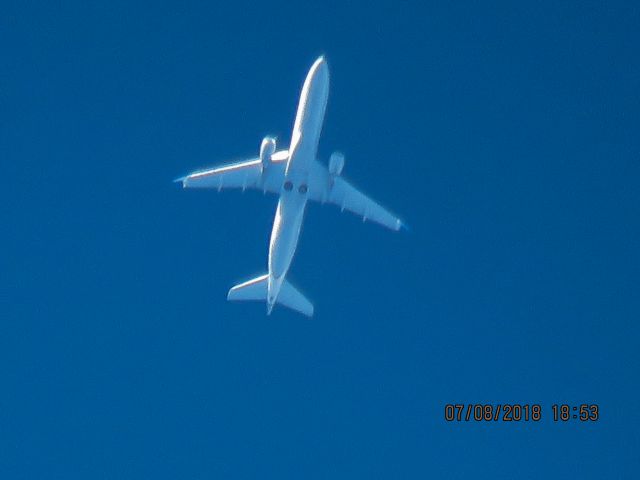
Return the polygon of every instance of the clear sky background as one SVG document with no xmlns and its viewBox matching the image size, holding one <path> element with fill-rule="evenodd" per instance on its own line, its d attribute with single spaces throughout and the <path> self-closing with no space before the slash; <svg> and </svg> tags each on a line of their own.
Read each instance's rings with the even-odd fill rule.
<svg viewBox="0 0 640 480">
<path fill-rule="evenodd" d="M 0 477 L 4 479 L 141 478 L 638 478 L 640 471 L 639 353 L 640 325 L 640 136 L 640 10 L 637 2 L 326 2 L 254 3 L 180 2 L 4 2 L 0 19 L 0 171 L 2 175 L 0 295 Z M 312 320 L 279 308 L 268 318 L 262 304 L 230 304 L 224 300 L 230 286 L 266 270 L 268 242 L 277 199 L 254 192 L 183 191 L 171 180 L 194 169 L 257 155 L 262 136 L 275 133 L 287 145 L 301 85 L 314 58 L 327 54 L 332 84 L 320 155 L 324 162 L 335 148 L 346 152 L 345 177 L 405 219 L 412 231 L 394 233 L 328 206 L 310 205 L 290 279 L 313 300 L 317 312 Z M 445 423 L 445 403 L 541 403 L 544 417 L 540 423 Z M 599 403 L 601 418 L 597 423 L 553 423 L 551 403 Z"/>
</svg>

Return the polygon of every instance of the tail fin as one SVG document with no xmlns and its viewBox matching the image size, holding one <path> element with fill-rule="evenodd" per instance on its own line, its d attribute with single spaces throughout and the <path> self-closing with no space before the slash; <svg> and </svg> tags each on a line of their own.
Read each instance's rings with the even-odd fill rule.
<svg viewBox="0 0 640 480">
<path fill-rule="evenodd" d="M 232 287 L 228 293 L 228 301 L 266 301 L 267 297 L 268 283 L 268 274 L 266 274 Z M 276 302 L 305 315 L 311 317 L 314 311 L 314 307 L 309 300 L 292 285 L 288 281 L 284 280 L 277 298 Z"/>
</svg>

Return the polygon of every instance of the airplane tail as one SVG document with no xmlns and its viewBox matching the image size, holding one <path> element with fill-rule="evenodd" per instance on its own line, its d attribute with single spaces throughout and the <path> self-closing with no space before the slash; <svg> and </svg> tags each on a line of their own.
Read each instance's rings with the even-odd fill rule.
<svg viewBox="0 0 640 480">
<path fill-rule="evenodd" d="M 268 290 L 268 273 L 235 286 L 229 290 L 227 298 L 230 301 L 266 301 Z M 312 303 L 299 291 L 290 283 L 285 279 L 282 284 L 276 302 L 305 315 L 311 317 L 314 311 Z"/>
</svg>

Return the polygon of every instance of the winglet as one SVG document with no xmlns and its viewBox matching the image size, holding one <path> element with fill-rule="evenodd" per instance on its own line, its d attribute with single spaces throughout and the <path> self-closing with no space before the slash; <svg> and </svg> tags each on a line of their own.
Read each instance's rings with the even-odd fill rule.
<svg viewBox="0 0 640 480">
<path fill-rule="evenodd" d="M 398 226 L 397 230 L 404 230 L 408 232 L 412 231 L 411 230 L 411 228 L 404 222 L 400 220 L 398 220 Z"/>
<path fill-rule="evenodd" d="M 182 183 L 183 187 L 184 187 L 185 182 L 188 177 L 189 176 L 182 176 L 184 177 L 177 178 L 172 181 L 175 183 Z"/>
</svg>

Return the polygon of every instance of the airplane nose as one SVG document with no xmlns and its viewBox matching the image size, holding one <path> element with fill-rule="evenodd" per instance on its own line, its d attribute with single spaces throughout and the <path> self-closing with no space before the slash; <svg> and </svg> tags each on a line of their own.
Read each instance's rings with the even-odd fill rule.
<svg viewBox="0 0 640 480">
<path fill-rule="evenodd" d="M 328 76 L 328 65 L 326 59 L 324 55 L 323 55 L 319 57 L 318 57 L 314 63 L 312 67 L 312 69 L 316 75 L 324 75 Z"/>
</svg>

